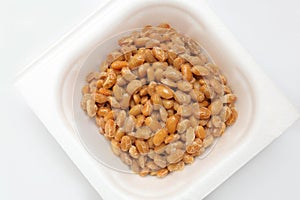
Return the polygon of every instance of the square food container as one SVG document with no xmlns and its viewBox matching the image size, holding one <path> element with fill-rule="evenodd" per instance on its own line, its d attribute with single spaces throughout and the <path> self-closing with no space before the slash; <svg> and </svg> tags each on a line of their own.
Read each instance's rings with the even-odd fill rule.
<svg viewBox="0 0 300 200">
<path fill-rule="evenodd" d="M 202 199 L 276 138 L 299 117 L 298 113 L 285 97 L 278 91 L 250 57 L 215 15 L 203 0 L 185 1 L 174 0 L 158 1 L 154 0 L 132 1 L 111 0 L 99 8 L 31 64 L 19 75 L 16 84 L 30 106 L 54 137 L 92 185 L 104 199 Z M 72 101 L 74 82 L 78 72 L 78 68 L 92 49 L 111 35 L 136 28 L 140 28 L 148 24 L 157 25 L 163 22 L 167 22 L 180 32 L 187 34 L 200 43 L 223 72 L 229 80 L 229 84 L 238 98 L 236 105 L 239 115 L 237 122 L 232 127 L 228 128 L 210 154 L 204 159 L 197 159 L 192 165 L 186 166 L 183 171 L 173 173 L 162 179 L 154 177 L 141 177 L 137 175 L 119 172 L 102 165 L 93 158 L 82 145 L 76 133 L 73 115 Z"/>
</svg>

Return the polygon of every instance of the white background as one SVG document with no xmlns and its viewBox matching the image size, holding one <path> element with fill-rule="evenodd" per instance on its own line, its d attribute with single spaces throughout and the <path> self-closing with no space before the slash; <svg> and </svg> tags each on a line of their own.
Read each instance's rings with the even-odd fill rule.
<svg viewBox="0 0 300 200">
<path fill-rule="evenodd" d="M 15 74 L 71 28 L 104 1 L 93 0 L 0 0 L 0 161 L 0 200 L 7 200 L 54 200 L 62 200 L 66 199 L 79 200 L 102 200 L 99 196 L 47 131 L 13 87 L 13 83 Z M 209 4 L 242 44 L 250 53 L 266 73 L 299 110 L 300 104 L 300 0 L 243 0 L 210 0 Z M 270 199 L 274 200 L 289 199 L 300 199 L 300 144 L 300 122 L 299 120 L 283 135 L 206 198 L 207 200 L 242 199 Z"/>
</svg>

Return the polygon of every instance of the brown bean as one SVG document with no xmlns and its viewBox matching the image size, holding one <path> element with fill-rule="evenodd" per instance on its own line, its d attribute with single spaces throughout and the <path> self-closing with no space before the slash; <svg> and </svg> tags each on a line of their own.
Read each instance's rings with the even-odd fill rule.
<svg viewBox="0 0 300 200">
<path fill-rule="evenodd" d="M 215 79 L 211 79 L 210 82 L 210 83 L 214 90 L 217 94 L 222 94 L 223 92 L 223 86 L 219 81 Z"/>
<path fill-rule="evenodd" d="M 191 144 L 192 144 L 193 140 L 194 142 L 195 136 L 194 129 L 191 127 L 189 127 L 186 132 L 186 144 L 187 146 Z"/>
<path fill-rule="evenodd" d="M 100 78 L 101 76 L 102 75 L 98 72 L 93 72 L 89 73 L 86 77 L 86 80 L 88 83 L 92 81 L 92 80 L 96 80 Z"/>
<path fill-rule="evenodd" d="M 180 116 L 184 117 L 188 117 L 192 115 L 193 113 L 193 107 L 189 105 L 182 105 L 178 107 L 177 112 Z"/>
<path fill-rule="evenodd" d="M 204 139 L 206 137 L 206 133 L 204 128 L 202 127 L 204 126 L 197 126 L 195 132 L 196 139 L 197 138 Z"/>
<path fill-rule="evenodd" d="M 138 77 L 134 74 L 133 74 L 131 70 L 127 67 L 123 67 L 121 71 L 122 76 L 125 80 L 130 82 L 131 81 L 136 79 Z"/>
<path fill-rule="evenodd" d="M 168 115 L 168 114 L 165 108 L 164 107 L 160 107 L 159 111 L 161 119 L 163 122 L 166 122 Z"/>
<path fill-rule="evenodd" d="M 210 105 L 210 103 L 206 100 L 203 101 L 199 103 L 199 107 L 206 107 Z"/>
<path fill-rule="evenodd" d="M 135 123 L 136 128 L 141 127 L 143 124 L 145 120 L 145 116 L 141 114 L 137 116 L 136 121 L 136 125 Z"/>
<path fill-rule="evenodd" d="M 208 135 L 203 141 L 203 145 L 205 149 L 206 148 L 210 146 L 211 145 L 212 145 L 214 139 L 212 135 Z"/>
<path fill-rule="evenodd" d="M 182 160 L 184 153 L 184 151 L 180 149 L 176 149 L 175 152 L 167 156 L 167 161 L 172 164 L 172 163 L 176 163 Z"/>
<path fill-rule="evenodd" d="M 96 120 L 96 125 L 99 126 L 99 130 L 100 134 L 104 134 L 105 124 L 104 118 L 102 117 L 98 117 L 97 115 Z"/>
<path fill-rule="evenodd" d="M 194 66 L 197 65 L 204 65 L 205 64 L 201 59 L 200 57 L 196 56 L 190 56 L 185 58 L 188 62 L 192 63 L 190 64 Z"/>
<path fill-rule="evenodd" d="M 177 171 L 179 171 L 183 169 L 185 165 L 186 164 L 182 161 L 180 161 L 180 162 L 168 165 L 168 167 L 167 167 L 170 172 Z"/>
<path fill-rule="evenodd" d="M 183 119 L 185 120 L 182 120 L 178 123 L 177 128 L 177 132 L 180 133 L 184 133 L 187 129 L 188 128 L 191 126 L 190 123 L 191 122 L 187 119 Z"/>
<path fill-rule="evenodd" d="M 232 113 L 232 111 L 228 106 L 224 106 L 223 111 L 224 109 L 223 114 L 224 112 L 224 116 L 222 120 L 225 121 L 227 121 L 231 115 Z M 221 115 L 222 117 L 222 112 Z"/>
<path fill-rule="evenodd" d="M 92 81 L 89 85 L 90 93 L 94 93 L 97 92 L 98 88 L 97 87 L 97 82 L 99 81 L 95 82 L 97 81 Z"/>
<path fill-rule="evenodd" d="M 118 75 L 117 77 L 117 81 L 116 84 L 120 86 L 123 86 L 127 84 L 127 82 L 122 76 Z"/>
<path fill-rule="evenodd" d="M 89 85 L 86 85 L 82 88 L 81 93 L 82 91 L 82 95 L 84 95 L 88 93 L 89 93 Z"/>
<path fill-rule="evenodd" d="M 126 135 L 122 137 L 121 142 L 121 146 L 120 146 L 122 151 L 128 151 L 130 149 L 131 145 L 131 140 L 129 136 Z"/>
<path fill-rule="evenodd" d="M 148 154 L 147 155 L 150 159 L 154 159 L 155 151 L 152 149 L 150 149 Z"/>
<path fill-rule="evenodd" d="M 116 133 L 114 139 L 119 142 L 121 141 L 121 138 L 126 134 L 124 132 L 119 129 L 116 131 Z"/>
<path fill-rule="evenodd" d="M 123 67 L 127 67 L 128 65 L 129 64 L 125 61 L 115 61 L 111 64 L 111 68 L 118 70 L 122 69 Z"/>
<path fill-rule="evenodd" d="M 113 139 L 111 141 L 111 148 L 114 154 L 118 156 L 120 155 L 121 151 L 120 147 L 120 143 L 117 141 Z"/>
<path fill-rule="evenodd" d="M 165 150 L 166 153 L 169 154 L 173 154 L 177 149 L 181 149 L 185 146 L 184 145 L 182 141 L 175 141 L 175 142 L 168 144 Z M 182 135 L 184 135 L 183 133 Z"/>
<path fill-rule="evenodd" d="M 155 80 L 155 76 L 154 69 L 151 67 L 150 66 L 147 70 L 147 77 L 149 82 L 154 81 Z"/>
<path fill-rule="evenodd" d="M 171 109 L 173 107 L 174 103 L 174 101 L 172 100 L 163 99 L 162 101 L 163 105 L 166 109 Z"/>
<path fill-rule="evenodd" d="M 145 77 L 147 74 L 147 69 L 151 66 L 147 63 L 144 64 L 140 66 L 139 66 L 138 70 L 138 74 L 140 78 Z"/>
<path fill-rule="evenodd" d="M 145 116 L 150 116 L 153 110 L 153 106 L 150 101 L 149 99 L 144 105 L 141 110 L 142 114 Z"/>
<path fill-rule="evenodd" d="M 160 129 L 161 127 L 162 129 L 162 126 L 155 118 L 151 116 L 152 117 L 147 117 L 145 121 L 145 125 L 149 127 L 152 131 L 156 131 Z"/>
<path fill-rule="evenodd" d="M 232 113 L 231 114 L 227 121 L 226 120 L 226 125 L 229 126 L 233 124 L 233 122 L 234 124 L 238 116 L 238 114 L 235 108 L 233 108 L 235 107 L 231 108 Z"/>
<path fill-rule="evenodd" d="M 139 156 L 138 159 L 139 166 L 142 168 L 145 168 L 147 160 L 147 157 L 146 157 L 142 155 L 143 156 Z"/>
<path fill-rule="evenodd" d="M 111 107 L 116 109 L 117 108 L 121 108 L 121 107 L 120 103 L 116 100 L 117 99 L 111 96 L 108 97 L 108 102 L 110 103 Z"/>
<path fill-rule="evenodd" d="M 135 146 L 136 144 L 137 149 L 141 155 L 145 155 L 149 152 L 149 148 L 148 143 L 144 142 L 146 141 L 140 140 L 139 139 L 135 141 Z"/>
<path fill-rule="evenodd" d="M 88 99 L 86 103 L 86 107 L 87 113 L 89 117 L 93 117 L 95 116 L 97 111 L 97 107 L 94 100 L 90 99 Z"/>
<path fill-rule="evenodd" d="M 173 65 L 174 61 L 177 57 L 177 54 L 174 52 L 169 51 L 167 52 L 168 54 L 168 63 L 171 65 Z"/>
<path fill-rule="evenodd" d="M 105 80 L 101 79 L 96 82 L 96 86 L 98 89 L 103 88 L 103 85 L 104 81 Z M 91 92 L 91 91 L 90 90 L 90 92 Z"/>
<path fill-rule="evenodd" d="M 102 94 L 106 96 L 111 96 L 112 95 L 112 91 L 108 89 L 105 88 L 101 88 L 98 90 L 99 94 Z"/>
<path fill-rule="evenodd" d="M 115 61 L 119 61 L 124 60 L 124 56 L 121 52 L 117 51 L 114 51 L 110 53 L 107 57 L 107 63 L 111 63 Z"/>
<path fill-rule="evenodd" d="M 139 173 L 139 175 L 143 177 L 148 175 L 150 172 L 149 168 L 145 167 L 144 169 L 143 167 Z"/>
<path fill-rule="evenodd" d="M 212 63 L 207 63 L 205 66 L 213 73 L 217 75 L 220 74 L 220 71 L 218 66 Z"/>
<path fill-rule="evenodd" d="M 178 81 L 182 79 L 182 74 L 177 70 L 172 67 L 166 67 L 168 68 L 164 71 L 163 75 L 167 78 L 173 81 Z"/>
<path fill-rule="evenodd" d="M 190 123 L 191 128 L 192 127 L 196 127 L 199 123 L 199 119 L 195 118 L 196 117 L 192 115 L 192 117 L 191 115 L 189 119 Z"/>
<path fill-rule="evenodd" d="M 141 112 L 143 106 L 140 104 L 138 104 L 134 106 L 130 109 L 129 114 L 135 116 L 139 115 Z"/>
<path fill-rule="evenodd" d="M 191 81 L 193 77 L 193 75 L 191 71 L 191 65 L 188 63 L 183 64 L 181 66 L 181 70 L 184 80 L 189 81 Z"/>
<path fill-rule="evenodd" d="M 220 116 L 212 116 L 211 119 L 213 126 L 218 128 L 221 127 L 223 122 Z"/>
<path fill-rule="evenodd" d="M 227 94 L 231 94 L 232 92 L 230 88 L 226 85 L 222 86 L 224 87 L 223 90 L 224 88 L 224 93 Z"/>
<path fill-rule="evenodd" d="M 163 85 L 159 85 L 157 86 L 156 87 L 156 93 L 161 96 L 161 97 L 165 99 L 169 99 L 173 98 L 173 91 L 168 87 Z"/>
<path fill-rule="evenodd" d="M 157 61 L 155 57 L 153 55 L 152 51 L 150 49 L 146 49 L 145 52 L 145 58 L 146 62 L 151 63 L 156 62 Z M 147 46 L 146 48 L 148 48 Z"/>
<path fill-rule="evenodd" d="M 132 164 L 132 160 L 128 154 L 123 152 L 120 153 L 120 158 L 122 162 L 129 166 L 133 165 Z"/>
<path fill-rule="evenodd" d="M 135 54 L 135 55 L 131 57 L 128 63 L 128 67 L 131 69 L 133 69 L 143 64 L 145 60 L 144 56 L 140 54 Z"/>
<path fill-rule="evenodd" d="M 209 71 L 206 67 L 198 65 L 194 66 L 193 66 L 191 70 L 192 73 L 198 76 L 207 76 L 209 75 Z"/>
<path fill-rule="evenodd" d="M 147 37 L 140 37 L 142 38 L 138 38 L 134 40 L 134 42 L 135 46 L 140 47 L 142 47 L 146 45 L 146 43 L 151 39 Z"/>
<path fill-rule="evenodd" d="M 182 91 L 184 92 L 188 92 L 192 90 L 193 87 L 192 84 L 187 81 L 178 81 L 177 84 L 177 88 Z"/>
<path fill-rule="evenodd" d="M 148 94 L 148 87 L 144 85 L 139 91 L 139 95 L 142 97 Z"/>
<path fill-rule="evenodd" d="M 140 168 L 136 160 L 132 160 L 131 170 L 135 173 L 139 173 L 140 172 Z"/>
<path fill-rule="evenodd" d="M 127 93 L 131 95 L 132 94 L 139 88 L 142 86 L 142 82 L 139 80 L 134 80 L 130 82 L 127 86 L 126 91 L 129 92 Z"/>
<path fill-rule="evenodd" d="M 172 143 L 180 139 L 180 135 L 178 134 L 171 134 L 169 135 L 165 138 L 164 143 L 167 144 Z"/>
<path fill-rule="evenodd" d="M 162 144 L 158 146 L 154 146 L 154 143 L 152 148 L 154 148 L 154 152 L 157 154 L 163 154 L 166 148 L 167 148 L 166 144 L 162 143 Z"/>
<path fill-rule="evenodd" d="M 163 69 L 157 68 L 159 69 L 156 69 L 154 74 L 156 82 L 157 81 L 161 81 L 161 80 L 163 77 Z M 148 80 L 150 81 L 149 78 Z"/>
<path fill-rule="evenodd" d="M 167 165 L 166 159 L 162 156 L 157 154 L 156 153 L 153 160 L 155 164 L 161 168 L 165 168 Z"/>
<path fill-rule="evenodd" d="M 109 88 L 110 88 L 115 85 L 116 81 L 117 81 L 117 77 L 116 73 L 112 72 L 109 72 L 108 75 L 103 84 L 103 87 L 108 89 Z"/>
<path fill-rule="evenodd" d="M 135 104 L 139 104 L 141 99 L 139 95 L 140 94 L 135 94 L 134 93 L 133 98 Z"/>
<path fill-rule="evenodd" d="M 103 61 L 100 65 L 99 67 L 99 71 L 101 72 L 105 72 L 103 71 L 107 70 L 108 66 L 108 62 L 107 61 Z"/>
<path fill-rule="evenodd" d="M 181 57 L 178 57 L 174 60 L 173 65 L 176 69 L 180 69 L 181 67 L 186 61 L 185 59 Z"/>
<path fill-rule="evenodd" d="M 105 135 L 110 138 L 114 137 L 116 132 L 116 125 L 112 119 L 110 119 L 106 122 L 105 127 Z"/>
<path fill-rule="evenodd" d="M 135 146 L 132 145 L 129 149 L 129 152 L 130 156 L 136 159 L 139 158 L 139 154 Z"/>
<path fill-rule="evenodd" d="M 134 135 L 136 138 L 143 139 L 149 139 L 152 132 L 150 128 L 146 126 L 144 126 L 137 128 L 137 129 Z"/>
<path fill-rule="evenodd" d="M 227 94 L 223 96 L 223 103 L 229 103 L 227 104 L 234 103 L 235 102 L 237 98 L 236 95 L 232 94 Z"/>
<path fill-rule="evenodd" d="M 183 157 L 183 162 L 186 164 L 190 164 L 194 162 L 194 157 L 193 156 L 189 154 L 185 154 Z"/>
<path fill-rule="evenodd" d="M 218 99 L 214 101 L 208 106 L 210 107 L 208 107 L 211 112 L 212 115 L 216 115 L 219 114 L 223 107 L 223 103 L 222 100 Z"/>
<path fill-rule="evenodd" d="M 92 97 L 95 101 L 96 102 L 101 104 L 107 102 L 108 101 L 108 97 L 102 94 L 97 93 L 93 93 L 95 94 L 92 94 Z"/>
<path fill-rule="evenodd" d="M 164 128 L 159 130 L 155 133 L 155 134 L 153 138 L 153 143 L 155 146 L 159 146 L 164 140 L 168 133 L 168 131 Z"/>
<path fill-rule="evenodd" d="M 129 133 L 133 131 L 134 129 L 135 121 L 133 116 L 131 115 L 128 116 L 130 117 L 127 117 L 124 123 L 123 128 L 126 133 Z"/>
<path fill-rule="evenodd" d="M 153 161 L 149 161 L 146 163 L 146 167 L 150 169 L 151 170 L 158 170 L 159 168 Z"/>
<path fill-rule="evenodd" d="M 151 101 L 153 105 L 162 105 L 162 100 L 158 94 L 154 93 L 151 97 Z"/>
<path fill-rule="evenodd" d="M 161 78 L 161 83 L 170 87 L 176 88 L 177 87 L 177 83 L 173 81 L 171 81 L 171 80 L 167 78 L 163 78 L 162 80 Z"/>
<path fill-rule="evenodd" d="M 193 100 L 198 102 L 202 102 L 205 98 L 204 94 L 199 90 L 195 89 L 194 89 L 189 92 L 191 93 L 189 93 L 192 99 Z"/>
<path fill-rule="evenodd" d="M 154 62 L 152 65 L 153 68 L 155 69 L 159 69 L 166 70 L 168 66 L 169 66 L 167 62 Z"/>
<path fill-rule="evenodd" d="M 157 86 L 156 82 L 152 81 L 151 81 L 148 86 L 148 87 L 147 91 L 150 96 L 154 95 L 156 90 L 156 86 Z"/>
<path fill-rule="evenodd" d="M 168 131 L 168 133 L 172 134 L 175 133 L 176 129 L 177 129 L 177 125 L 179 121 L 179 119 L 180 119 L 178 115 L 172 115 L 174 116 L 170 116 L 167 120 L 166 123 L 166 127 Z"/>
<path fill-rule="evenodd" d="M 208 123 L 208 119 L 202 120 L 204 119 L 200 120 L 199 119 L 199 124 L 200 126 L 204 126 Z"/>
<path fill-rule="evenodd" d="M 199 112 L 200 119 L 208 119 L 211 115 L 211 111 L 205 107 L 200 107 Z"/>
<path fill-rule="evenodd" d="M 152 52 L 155 58 L 161 62 L 163 62 L 168 58 L 168 54 L 160 48 L 156 47 L 155 46 L 152 50 Z"/>
<path fill-rule="evenodd" d="M 141 104 L 144 105 L 148 100 L 148 96 L 143 96 L 141 99 Z"/>
<path fill-rule="evenodd" d="M 194 154 L 199 152 L 202 146 L 203 145 L 201 145 L 198 143 L 194 141 L 193 143 L 192 141 L 192 144 L 186 147 L 186 152 L 190 154 Z"/>
<path fill-rule="evenodd" d="M 97 115 L 103 117 L 108 114 L 108 112 L 111 110 L 109 108 L 105 107 L 100 107 L 97 112 Z"/>
<path fill-rule="evenodd" d="M 217 127 L 218 128 L 213 128 L 211 134 L 215 137 L 220 137 L 224 132 L 226 128 L 226 124 L 223 122 L 221 122 L 221 124 L 219 128 Z"/>
<path fill-rule="evenodd" d="M 128 109 L 130 100 L 130 98 L 129 94 L 125 93 L 123 96 L 123 97 L 120 103 L 121 109 Z"/>
<path fill-rule="evenodd" d="M 156 177 L 162 178 L 168 175 L 168 171 L 169 173 L 168 169 L 164 169 L 166 168 L 158 170 L 156 175 L 158 176 Z"/>
<path fill-rule="evenodd" d="M 115 114 L 114 110 L 110 110 L 107 114 L 107 115 L 104 116 L 104 119 L 106 123 L 109 119 L 114 119 L 115 118 Z"/>
<path fill-rule="evenodd" d="M 175 93 L 174 97 L 176 101 L 180 104 L 189 104 L 191 100 L 191 99 L 190 95 L 188 95 L 183 92 L 179 90 L 178 89 Z"/>
<path fill-rule="evenodd" d="M 133 44 L 133 37 L 131 36 L 124 36 L 126 37 L 121 37 L 123 38 L 119 39 L 118 43 L 120 46 L 125 45 L 126 45 L 126 46 L 131 44 L 132 42 Z"/>
</svg>

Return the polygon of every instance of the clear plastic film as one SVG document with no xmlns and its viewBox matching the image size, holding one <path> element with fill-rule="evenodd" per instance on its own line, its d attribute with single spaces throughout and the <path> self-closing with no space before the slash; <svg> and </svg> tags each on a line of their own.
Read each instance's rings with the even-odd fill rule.
<svg viewBox="0 0 300 200">
<path fill-rule="evenodd" d="M 99 70 L 86 74 L 86 85 L 81 85 L 82 89 L 81 107 L 91 119 L 94 119 L 99 131 L 110 143 L 112 151 L 115 155 L 119 156 L 122 162 L 128 165 L 128 170 L 124 170 L 124 166 L 110 164 L 102 159 L 104 163 L 113 169 L 137 173 L 143 176 L 150 174 L 162 177 L 173 171 L 181 170 L 187 164 L 191 164 L 195 158 L 207 155 L 216 138 L 224 134 L 226 128 L 234 123 L 237 117 L 237 113 L 234 104 L 236 97 L 227 85 L 227 80 L 202 47 L 189 36 L 179 33 L 167 24 L 162 24 L 157 27 L 147 26 L 142 29 L 136 30 L 121 37 L 117 35 L 108 41 L 118 43 L 118 48 L 108 54 L 106 59 L 102 63 Z M 79 134 L 91 134 L 87 132 L 79 132 Z M 75 119 L 80 120 L 77 116 L 75 112 Z"/>
</svg>

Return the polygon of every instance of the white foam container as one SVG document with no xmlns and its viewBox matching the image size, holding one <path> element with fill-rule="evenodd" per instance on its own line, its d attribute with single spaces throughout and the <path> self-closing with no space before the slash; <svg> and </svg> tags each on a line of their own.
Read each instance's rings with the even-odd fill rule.
<svg viewBox="0 0 300 200">
<path fill-rule="evenodd" d="M 186 1 L 172 0 L 158 1 L 154 0 L 132 1 L 112 0 L 98 9 L 24 70 L 18 78 L 16 85 L 22 93 L 30 106 L 69 156 L 103 198 L 108 199 L 202 199 L 277 137 L 298 118 L 299 114 L 283 95 L 278 91 L 250 57 L 215 15 L 203 0 Z M 79 66 L 90 51 L 99 43 L 114 34 L 136 28 L 140 28 L 147 24 L 157 25 L 162 22 L 167 22 L 181 32 L 186 33 L 196 40 L 200 42 L 227 77 L 230 85 L 238 97 L 237 107 L 239 117 L 235 125 L 228 129 L 225 135 L 221 137 L 214 149 L 204 160 L 197 159 L 195 163 L 186 167 L 183 171 L 172 174 L 163 179 L 152 177 L 143 178 L 136 175 L 115 171 L 101 164 L 90 155 L 81 143 L 76 133 L 73 115 L 72 104 L 73 89 Z"/>
</svg>

